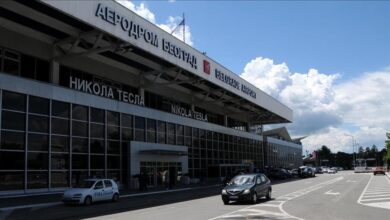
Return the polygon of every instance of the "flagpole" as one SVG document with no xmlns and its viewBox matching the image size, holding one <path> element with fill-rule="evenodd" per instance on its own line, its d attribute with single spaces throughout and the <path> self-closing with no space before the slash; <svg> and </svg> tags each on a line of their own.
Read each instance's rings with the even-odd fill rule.
<svg viewBox="0 0 390 220">
<path fill-rule="evenodd" d="M 185 44 L 185 21 L 184 12 L 183 15 L 183 41 Z"/>
</svg>

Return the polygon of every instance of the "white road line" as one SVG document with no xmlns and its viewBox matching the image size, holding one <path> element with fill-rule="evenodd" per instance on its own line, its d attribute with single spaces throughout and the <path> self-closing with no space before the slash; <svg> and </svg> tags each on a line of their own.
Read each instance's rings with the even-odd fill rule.
<svg viewBox="0 0 390 220">
<path fill-rule="evenodd" d="M 366 199 L 362 199 L 361 202 L 373 201 L 384 200 L 390 200 L 390 197 L 386 198 L 376 198 Z"/>
<path fill-rule="evenodd" d="M 361 201 L 361 200 L 363 196 L 367 190 L 369 185 L 371 182 L 373 178 L 373 176 L 371 176 L 370 179 L 364 189 L 357 202 L 360 204 L 362 204 Z"/>
<path fill-rule="evenodd" d="M 390 193 L 385 193 L 387 194 L 373 195 L 364 195 L 363 198 L 367 198 L 380 197 L 389 196 L 390 198 Z"/>
</svg>

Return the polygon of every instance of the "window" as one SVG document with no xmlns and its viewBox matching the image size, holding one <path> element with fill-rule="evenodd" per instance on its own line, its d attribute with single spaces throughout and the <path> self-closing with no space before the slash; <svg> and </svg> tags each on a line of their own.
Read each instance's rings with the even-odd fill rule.
<svg viewBox="0 0 390 220">
<path fill-rule="evenodd" d="M 28 136 L 28 150 L 31 151 L 48 151 L 48 135 L 35 134 L 31 134 L 31 132 Z"/>
<path fill-rule="evenodd" d="M 102 123 L 104 123 L 105 119 L 104 110 L 101 109 L 91 108 L 91 122 Z"/>
<path fill-rule="evenodd" d="M 88 155 L 82 154 L 73 154 L 72 157 L 72 169 L 88 169 Z"/>
<path fill-rule="evenodd" d="M 70 109 L 69 103 L 62 102 L 58 101 L 52 101 L 52 115 L 54 116 L 66 118 L 69 118 L 69 107 Z"/>
<path fill-rule="evenodd" d="M 261 177 L 261 180 L 262 182 L 266 182 L 266 179 L 264 175 L 259 176 Z"/>
<path fill-rule="evenodd" d="M 27 176 L 27 180 L 28 184 L 27 187 L 30 189 L 47 188 L 48 186 L 48 173 L 46 172 L 28 172 Z"/>
<path fill-rule="evenodd" d="M 72 118 L 74 119 L 86 121 L 88 120 L 88 108 L 85 106 L 77 105 L 73 105 L 72 112 Z"/>
<path fill-rule="evenodd" d="M 72 138 L 72 152 L 77 153 L 87 153 L 88 151 L 88 139 L 86 138 L 74 138 L 76 137 Z"/>
<path fill-rule="evenodd" d="M 107 124 L 118 126 L 119 126 L 119 113 L 110 111 L 107 111 Z"/>
<path fill-rule="evenodd" d="M 107 138 L 110 139 L 119 139 L 119 127 L 109 126 L 107 126 Z"/>
<path fill-rule="evenodd" d="M 111 181 L 107 180 L 104 180 L 105 187 L 107 188 L 111 188 L 112 186 L 112 185 Z"/>
<path fill-rule="evenodd" d="M 5 190 L 19 190 L 24 188 L 24 172 L 0 172 L 0 191 Z"/>
<path fill-rule="evenodd" d="M 132 122 L 132 117 L 131 115 L 123 114 L 121 116 L 121 126 L 131 128 L 133 127 Z"/>
<path fill-rule="evenodd" d="M 102 181 L 98 181 L 95 185 L 94 188 L 97 189 L 102 189 L 103 187 L 103 182 Z"/>
<path fill-rule="evenodd" d="M 135 122 L 135 138 L 134 136 L 135 141 L 145 141 L 145 118 L 141 117 L 134 117 Z"/>
<path fill-rule="evenodd" d="M 25 159 L 24 152 L 16 152 L 0 151 L 0 170 L 24 170 L 24 165 Z"/>
<path fill-rule="evenodd" d="M 92 155 L 90 156 L 91 162 L 91 167 L 89 168 L 94 169 L 104 169 L 105 167 L 105 160 L 104 155 Z"/>
<path fill-rule="evenodd" d="M 105 145 L 103 140 L 101 140 L 91 139 L 90 149 L 91 153 L 99 153 L 104 154 L 105 152 Z"/>
<path fill-rule="evenodd" d="M 51 169 L 56 170 L 65 170 L 69 169 L 69 154 L 64 154 L 52 153 L 51 158 Z"/>
<path fill-rule="evenodd" d="M 14 75 L 19 75 L 19 69 L 20 55 L 17 53 L 6 50 L 4 51 L 3 62 L 3 71 Z"/>
<path fill-rule="evenodd" d="M 91 123 L 90 125 L 91 137 L 96 138 L 100 138 L 104 139 L 105 137 L 105 132 L 104 130 L 105 126 L 103 125 L 97 124 L 93 124 Z"/>
<path fill-rule="evenodd" d="M 260 177 L 257 177 L 256 180 L 256 184 L 261 184 L 262 181 L 261 181 Z"/>
<path fill-rule="evenodd" d="M 2 108 L 5 109 L 20 111 L 22 111 L 24 112 L 26 108 L 26 96 L 22 94 L 11 92 L 3 91 L 2 104 Z"/>
<path fill-rule="evenodd" d="M 147 119 L 147 142 L 155 143 L 156 141 L 156 120 L 151 119 Z"/>
<path fill-rule="evenodd" d="M 42 98 L 33 96 L 30 96 L 29 99 L 29 112 L 31 113 L 35 113 L 39 114 L 48 115 L 49 111 L 49 100 L 47 99 Z"/>
<path fill-rule="evenodd" d="M 36 132 L 48 133 L 49 123 L 49 118 L 44 116 L 30 115 L 29 116 L 29 131 Z"/>
<path fill-rule="evenodd" d="M 86 122 L 72 121 L 72 133 L 74 136 L 87 137 L 88 135 L 88 123 Z"/>
<path fill-rule="evenodd" d="M 21 130 L 25 130 L 25 114 L 21 113 L 11 112 L 2 110 L 2 128 L 4 129 Z"/>
<path fill-rule="evenodd" d="M 51 124 L 52 133 L 56 134 L 69 135 L 69 120 L 65 119 L 53 118 L 52 117 Z"/>
<path fill-rule="evenodd" d="M 6 131 L 2 131 L 1 134 L 1 144 L 0 149 L 19 150 L 24 150 L 25 140 L 25 133 L 23 132 L 16 132 Z"/>
<path fill-rule="evenodd" d="M 30 152 L 28 153 L 28 157 L 27 164 L 28 170 L 47 170 L 48 168 L 48 154 L 46 153 L 40 153 Z"/>
<path fill-rule="evenodd" d="M 60 136 L 56 136 L 52 135 L 51 138 L 51 150 L 54 152 L 69 152 L 69 137 Z"/>
<path fill-rule="evenodd" d="M 109 154 L 120 154 L 120 149 L 119 145 L 120 145 L 118 141 L 108 141 L 107 152 Z"/>
<path fill-rule="evenodd" d="M 66 172 L 51 172 L 51 187 L 68 187 L 69 185 L 69 172 L 65 171 Z"/>
</svg>

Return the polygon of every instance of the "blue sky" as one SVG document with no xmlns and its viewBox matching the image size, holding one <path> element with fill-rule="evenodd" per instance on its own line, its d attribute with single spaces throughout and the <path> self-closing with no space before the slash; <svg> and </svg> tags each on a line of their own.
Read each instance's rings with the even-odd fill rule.
<svg viewBox="0 0 390 220">
<path fill-rule="evenodd" d="M 390 2 L 380 1 L 376 2 L 368 1 L 347 2 L 325 1 L 277 2 L 263 1 L 212 1 L 208 2 L 188 1 L 177 1 L 173 3 L 166 1 L 147 1 L 145 3 L 149 9 L 155 13 L 157 22 L 164 22 L 170 16 L 180 16 L 184 11 L 186 18 L 186 24 L 190 25 L 195 47 L 201 51 L 206 51 L 208 55 L 226 66 L 234 72 L 240 75 L 246 63 L 254 57 L 262 56 L 271 58 L 278 63 L 286 62 L 292 72 L 304 72 L 311 68 L 316 68 L 325 73 L 342 73 L 346 79 L 360 73 L 386 67 L 390 64 Z"/>
<path fill-rule="evenodd" d="M 390 1 L 236 1 L 172 1 L 123 1 L 124 5 L 163 29 L 169 32 L 181 21 L 180 16 L 185 12 L 186 20 L 186 42 L 231 70 L 292 109 L 294 113 L 294 123 L 278 125 L 287 127 L 292 137 L 307 136 L 303 141 L 304 152 L 315 150 L 326 144 L 334 152 L 340 151 L 351 152 L 351 134 L 359 146 L 370 147 L 374 144 L 380 149 L 384 147 L 385 133 L 390 131 L 390 34 Z M 174 34 L 180 39 L 180 31 Z"/>
</svg>

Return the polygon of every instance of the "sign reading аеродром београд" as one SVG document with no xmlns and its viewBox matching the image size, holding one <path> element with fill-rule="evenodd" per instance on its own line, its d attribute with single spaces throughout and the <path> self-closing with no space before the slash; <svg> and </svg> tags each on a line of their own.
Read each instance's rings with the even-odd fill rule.
<svg viewBox="0 0 390 220">
<path fill-rule="evenodd" d="M 114 10 L 100 3 L 97 7 L 95 14 L 95 16 L 99 17 L 103 20 L 115 26 L 118 25 L 124 31 L 128 33 L 128 36 L 133 38 L 136 40 L 143 39 L 147 43 L 156 47 L 161 47 L 162 51 L 163 51 L 186 63 L 188 63 L 192 68 L 197 69 L 197 60 L 196 56 L 186 51 L 182 48 L 174 44 L 168 40 L 163 38 L 159 41 L 159 37 L 157 34 L 138 24 L 126 17 L 120 14 Z"/>
</svg>

